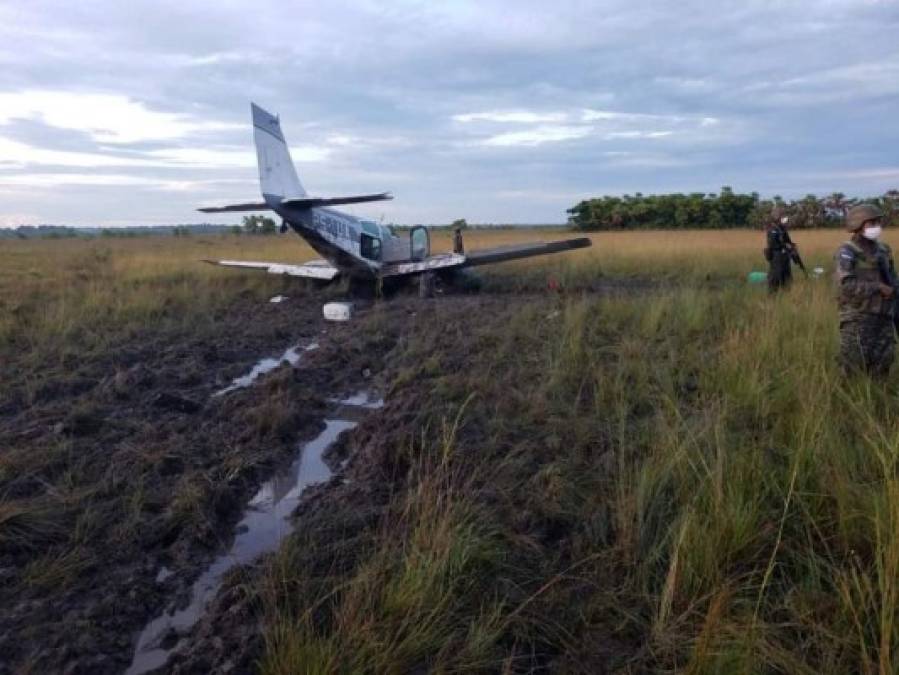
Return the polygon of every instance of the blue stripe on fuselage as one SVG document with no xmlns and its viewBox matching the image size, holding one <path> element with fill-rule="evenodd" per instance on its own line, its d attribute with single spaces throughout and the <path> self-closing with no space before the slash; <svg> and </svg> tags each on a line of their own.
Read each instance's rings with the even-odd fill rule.
<svg viewBox="0 0 899 675">
<path fill-rule="evenodd" d="M 328 235 L 337 240 L 344 240 L 358 244 L 359 234 L 357 227 L 358 221 L 355 217 L 347 215 L 337 211 L 323 208 L 312 208 L 312 227 L 318 231 Z"/>
<path fill-rule="evenodd" d="M 362 258 L 360 252 L 360 228 L 363 221 L 353 216 L 331 209 L 321 207 L 305 208 L 292 208 L 279 205 L 273 207 L 280 216 L 321 255 L 344 273 L 354 276 L 373 276 L 380 267 L 380 263 Z"/>
</svg>

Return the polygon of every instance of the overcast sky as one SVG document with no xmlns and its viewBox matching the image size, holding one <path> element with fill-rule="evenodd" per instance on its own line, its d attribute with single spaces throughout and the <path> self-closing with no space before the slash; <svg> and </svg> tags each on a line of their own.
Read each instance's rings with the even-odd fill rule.
<svg viewBox="0 0 899 675">
<path fill-rule="evenodd" d="M 722 186 L 790 197 L 839 190 L 852 195 L 878 194 L 899 184 L 899 0 L 540 1 L 468 2 L 184 2 L 45 2 L 0 0 L 0 227 L 25 223 L 132 224 L 203 222 L 197 206 L 257 200 L 259 194 L 248 102 L 252 101 L 279 115 L 301 178 L 311 194 L 326 196 L 390 190 L 396 200 L 352 208 L 358 214 L 401 223 L 438 223 L 465 216 L 470 222 L 565 222 L 565 210 L 584 197 L 631 192 L 716 191 Z M 240 214 L 227 214 L 216 222 L 235 222 Z"/>
</svg>

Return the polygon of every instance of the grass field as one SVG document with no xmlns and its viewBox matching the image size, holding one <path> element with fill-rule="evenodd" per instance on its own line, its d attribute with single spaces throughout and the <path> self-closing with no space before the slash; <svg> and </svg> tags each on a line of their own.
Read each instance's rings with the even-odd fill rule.
<svg viewBox="0 0 899 675">
<path fill-rule="evenodd" d="M 743 282 L 748 271 L 763 268 L 760 232 L 607 232 L 592 236 L 594 247 L 565 256 L 498 266 L 487 271 L 486 289 L 534 291 L 525 301 L 454 309 L 450 298 L 432 301 L 437 320 L 402 335 L 388 353 L 388 413 L 391 399 L 415 410 L 414 424 L 396 428 L 378 448 L 378 480 L 393 480 L 366 526 L 353 525 L 366 498 L 309 521 L 246 587 L 264 618 L 266 644 L 258 665 L 264 673 L 475 671 L 480 672 L 899 673 L 899 402 L 895 375 L 885 384 L 841 379 L 835 364 L 837 336 L 830 258 L 844 235 L 834 231 L 799 232 L 794 235 L 808 266 L 825 266 L 825 278 L 796 282 L 790 292 L 774 298 Z M 0 246 L 0 349 L 10 383 L 38 380 L 70 353 L 85 359 L 153 322 L 186 328 L 215 318 L 242 289 L 274 294 L 285 287 L 281 279 L 193 264 L 206 256 L 295 261 L 313 256 L 296 238 L 224 238 L 14 242 Z M 652 291 L 613 296 L 587 291 L 593 278 L 651 279 Z M 468 249 L 559 235 L 555 232 L 467 232 Z M 375 336 L 392 317 L 389 302 L 374 308 L 357 326 Z M 0 510 L 11 514 L 0 454 Z M 9 540 L 16 519 L 0 517 L 0 543 Z M 541 292 L 549 276 L 562 282 L 563 294 Z M 349 549 L 334 540 L 356 532 Z M 449 248 L 442 233 L 432 248 Z"/>
<path fill-rule="evenodd" d="M 181 316 L 193 321 L 195 316 L 227 302 L 230 292 L 249 283 L 276 288 L 279 283 L 252 273 L 243 274 L 198 264 L 202 258 L 239 258 L 301 263 L 317 256 L 305 243 L 292 235 L 279 237 L 235 237 L 155 238 L 108 240 L 41 240 L 4 242 L 0 248 L 0 287 L 5 291 L 0 299 L 0 346 L 11 345 L 33 351 L 61 350 L 74 343 L 79 349 L 104 340 L 105 330 L 127 330 L 129 326 L 141 326 L 164 313 L 174 320 Z M 741 280 L 749 270 L 762 268 L 762 238 L 757 232 L 737 231 L 719 232 L 689 231 L 675 232 L 603 233 L 591 235 L 594 247 L 551 259 L 508 264 L 492 275 L 508 281 L 512 271 L 519 277 L 511 282 L 526 286 L 535 274 L 542 285 L 548 273 L 575 285 L 598 274 L 635 275 L 673 280 L 700 280 L 710 278 Z M 466 234 L 466 246 L 471 249 L 566 236 L 562 231 L 503 230 L 495 232 L 474 230 Z M 836 230 L 801 232 L 797 237 L 808 265 L 827 264 L 843 235 Z M 450 250 L 449 232 L 437 232 L 432 243 L 433 251 Z"/>
</svg>

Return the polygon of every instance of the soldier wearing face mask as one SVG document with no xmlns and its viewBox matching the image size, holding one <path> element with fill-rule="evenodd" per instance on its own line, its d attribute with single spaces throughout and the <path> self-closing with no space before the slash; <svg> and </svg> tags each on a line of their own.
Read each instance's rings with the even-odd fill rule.
<svg viewBox="0 0 899 675">
<path fill-rule="evenodd" d="M 798 252 L 788 232 L 789 218 L 784 208 L 780 206 L 775 206 L 771 213 L 766 234 L 766 246 L 764 250 L 765 257 L 769 264 L 768 277 L 767 275 L 769 292 L 773 293 L 790 285 L 792 281 L 791 263 Z"/>
<path fill-rule="evenodd" d="M 886 377 L 894 359 L 895 345 L 895 331 L 894 326 L 896 290 L 899 285 L 891 248 L 879 240 L 882 231 L 883 213 L 873 204 L 862 204 L 852 208 L 847 214 L 846 228 L 853 236 L 838 249 L 836 259 L 840 331 L 840 362 L 844 372 L 865 372 L 876 377 Z"/>
</svg>

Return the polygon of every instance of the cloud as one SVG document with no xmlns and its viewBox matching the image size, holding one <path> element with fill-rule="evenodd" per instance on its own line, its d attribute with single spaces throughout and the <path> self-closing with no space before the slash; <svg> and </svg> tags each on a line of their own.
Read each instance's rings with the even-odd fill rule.
<svg viewBox="0 0 899 675">
<path fill-rule="evenodd" d="M 823 172 L 816 172 L 811 175 L 815 178 L 840 181 L 841 180 L 848 180 L 871 179 L 878 180 L 899 181 L 899 167 L 871 167 L 839 171 Z"/>
<path fill-rule="evenodd" d="M 874 101 L 899 94 L 899 57 L 886 56 L 883 60 L 875 62 L 868 61 L 807 72 L 797 76 L 780 79 L 774 78 L 751 82 L 742 87 L 742 94 L 753 98 L 756 103 L 761 102 L 780 107 L 803 107 L 826 104 L 869 101 Z"/>
<path fill-rule="evenodd" d="M 531 147 L 547 143 L 565 141 L 582 138 L 588 135 L 590 131 L 589 127 L 566 126 L 550 126 L 538 126 L 526 131 L 507 132 L 491 136 L 479 141 L 480 145 L 498 147 L 527 146 Z"/>
<path fill-rule="evenodd" d="M 524 110 L 520 111 L 493 111 L 459 114 L 452 116 L 454 121 L 463 123 L 476 122 L 519 123 L 544 123 L 565 122 L 568 116 L 563 112 L 557 112 L 543 113 Z"/>
<path fill-rule="evenodd" d="M 492 111 L 452 115 L 452 120 L 472 125 L 478 137 L 473 143 L 487 147 L 530 146 L 589 138 L 606 141 L 636 141 L 650 139 L 663 139 L 677 135 L 698 142 L 711 140 L 719 136 L 715 127 L 721 126 L 721 120 L 715 117 L 700 115 L 667 115 L 591 109 L 536 113 L 529 111 Z M 515 125 L 513 130 L 497 133 L 496 126 L 502 123 Z M 541 124 L 545 119 L 569 124 Z M 664 129 L 659 126 L 668 126 L 672 128 Z"/>
<path fill-rule="evenodd" d="M 40 217 L 35 213 L 13 213 L 0 213 L 0 228 L 14 228 L 27 223 L 37 223 Z"/>
<path fill-rule="evenodd" d="M 128 144 L 140 142 L 179 139 L 194 134 L 234 129 L 235 125 L 216 121 L 195 119 L 188 115 L 150 110 L 142 103 L 120 94 L 111 94 L 42 90 L 26 90 L 0 93 L 0 125 L 5 125 L 16 119 L 37 119 L 52 127 L 83 131 L 98 143 Z"/>
<path fill-rule="evenodd" d="M 37 147 L 0 137 L 0 168 L 41 166 L 83 168 L 119 168 L 124 170 L 138 168 L 250 168 L 256 166 L 256 157 L 254 151 L 222 150 L 195 148 L 172 148 L 140 152 L 132 152 L 126 155 L 113 152 L 81 152 L 63 151 Z M 293 153 L 295 161 L 318 161 L 327 154 L 327 150 L 309 148 L 305 152 L 301 149 Z"/>
<path fill-rule="evenodd" d="M 224 64 L 233 64 L 244 65 L 248 64 L 259 65 L 263 65 L 272 62 L 271 56 L 254 50 L 232 50 L 211 53 L 193 56 L 188 56 L 182 60 L 189 66 L 218 66 Z"/>
<path fill-rule="evenodd" d="M 201 190 L 216 186 L 235 185 L 255 185 L 255 181 L 249 181 L 241 179 L 191 180 L 169 180 L 153 177 L 114 174 L 80 173 L 30 173 L 4 174 L 0 173 L 0 186 L 17 186 L 46 189 L 67 186 L 83 186 L 116 188 L 120 187 L 147 188 L 172 191 Z"/>
<path fill-rule="evenodd" d="M 627 130 L 629 131 L 611 132 L 605 135 L 605 139 L 630 139 L 653 138 L 662 138 L 673 135 L 675 132 L 669 130 L 659 131 Z"/>
<path fill-rule="evenodd" d="M 583 122 L 605 121 L 630 122 L 652 119 L 658 119 L 658 116 L 628 112 L 629 113 L 603 110 L 597 110 L 585 109 L 580 116 Z M 670 118 L 674 120 L 679 118 Z"/>
<path fill-rule="evenodd" d="M 305 182 L 321 195 L 394 188 L 397 200 L 371 207 L 373 215 L 410 222 L 446 222 L 463 215 L 471 221 L 562 221 L 569 196 L 628 191 L 718 190 L 721 184 L 789 196 L 811 190 L 875 191 L 897 179 L 887 172 L 899 146 L 899 51 L 893 38 L 899 28 L 897 2 L 722 0 L 712 13 L 702 0 L 663 0 L 653 3 L 519 0 L 513 13 L 505 0 L 461 0 L 452 3 L 341 1 L 292 7 L 270 0 L 258 0 L 251 13 L 239 2 L 133 3 L 0 3 L 0 175 L 24 175 L 29 185 L 4 183 L 1 213 L 34 214 L 44 222 L 88 222 L 115 216 L 182 223 L 195 217 L 192 189 L 221 204 L 259 197 L 248 104 L 250 99 L 279 112 Z M 109 178 L 60 178 L 66 173 Z M 505 192 L 523 195 L 518 199 L 496 199 Z M 166 188 L 165 200 L 151 193 Z"/>
<path fill-rule="evenodd" d="M 173 167 L 218 168 L 257 168 L 257 158 L 255 150 L 229 150 L 198 148 L 170 148 L 145 152 L 145 156 L 159 161 L 161 165 Z M 331 156 L 332 149 L 326 147 L 304 146 L 298 146 L 291 149 L 290 153 L 294 162 L 324 162 Z"/>
<path fill-rule="evenodd" d="M 604 157 L 608 158 L 608 166 L 613 169 L 620 170 L 625 168 L 637 171 L 656 169 L 690 168 L 694 171 L 708 161 L 700 157 L 692 157 L 661 152 L 617 152 L 613 151 L 604 153 Z"/>
<path fill-rule="evenodd" d="M 0 137 L 0 168 L 23 167 L 38 165 L 65 167 L 96 168 L 103 167 L 144 167 L 163 166 L 163 162 L 133 157 L 127 157 L 110 154 L 66 151 L 35 147 L 9 139 Z"/>
<path fill-rule="evenodd" d="M 574 204 L 584 199 L 589 198 L 589 193 L 573 191 L 557 190 L 543 190 L 530 191 L 522 190 L 501 190 L 494 194 L 494 198 L 508 201 L 523 200 L 541 202 L 562 202 Z"/>
<path fill-rule="evenodd" d="M 244 151 L 238 150 L 219 150 L 199 148 L 170 148 L 168 149 L 148 151 L 146 155 L 159 161 L 161 165 L 200 168 L 251 168 L 256 166 L 256 154 L 249 150 Z"/>
</svg>

